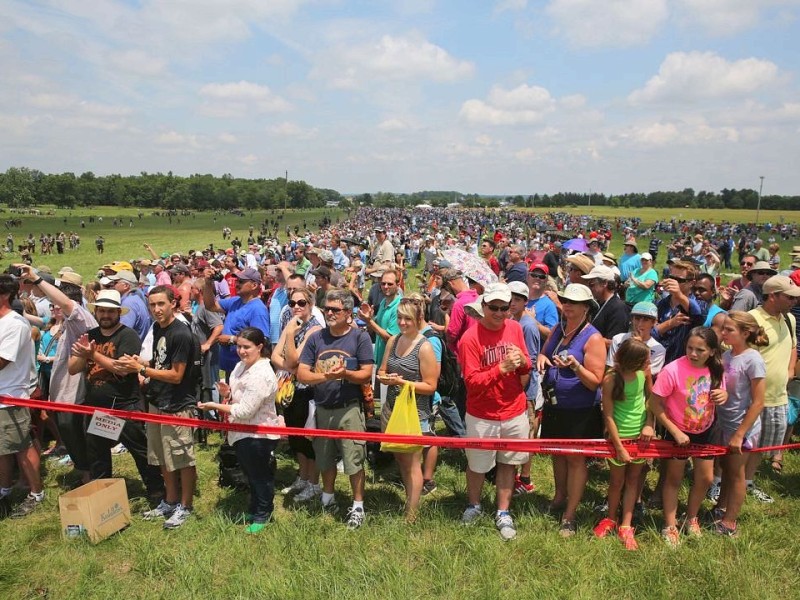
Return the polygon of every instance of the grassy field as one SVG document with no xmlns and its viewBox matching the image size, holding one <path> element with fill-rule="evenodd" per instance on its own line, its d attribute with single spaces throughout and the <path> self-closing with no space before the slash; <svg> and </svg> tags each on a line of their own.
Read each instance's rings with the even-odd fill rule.
<svg viewBox="0 0 800 600">
<path fill-rule="evenodd" d="M 0 571 L 0 597 L 9 598 L 404 598 L 726 598 L 794 598 L 800 588 L 800 554 L 794 541 L 800 516 L 800 459 L 788 453 L 783 475 L 764 472 L 760 480 L 765 490 L 778 498 L 773 505 L 761 505 L 748 498 L 742 517 L 740 539 L 720 539 L 709 534 L 671 551 L 660 541 L 661 512 L 652 512 L 639 530 L 640 553 L 629 555 L 615 539 L 595 540 L 590 533 L 597 519 L 589 507 L 604 496 L 608 472 L 594 467 L 579 519 L 579 536 L 565 541 L 557 535 L 557 521 L 543 512 L 553 492 L 550 462 L 546 457 L 535 457 L 533 471 L 537 492 L 512 504 L 520 536 L 510 544 L 500 541 L 490 516 L 468 529 L 458 522 L 465 503 L 464 458 L 460 452 L 444 450 L 437 476 L 439 490 L 423 500 L 420 519 L 411 527 L 402 518 L 403 494 L 391 465 L 368 475 L 366 500 L 367 524 L 359 531 L 347 532 L 341 520 L 321 513 L 318 507 L 299 507 L 278 495 L 274 522 L 258 536 L 246 536 L 236 518 L 246 507 L 246 494 L 218 488 L 214 456 L 220 437 L 211 435 L 209 448 L 198 450 L 199 490 L 195 516 L 184 528 L 170 532 L 135 516 L 131 527 L 96 546 L 82 540 L 61 540 L 57 496 L 75 481 L 68 468 L 47 465 L 45 506 L 23 521 L 0 520 L 3 549 Z M 65 226 L 61 211 L 54 217 L 24 217 L 24 227 L 14 230 L 17 241 L 30 232 L 78 229 L 83 241 L 81 250 L 40 260 L 55 270 L 66 263 L 89 277 L 106 261 L 146 256 L 142 244 L 148 241 L 158 253 L 221 243 L 221 225 L 228 224 L 241 239 L 251 222 L 256 227 L 267 213 L 216 220 L 208 213 L 172 222 L 149 216 L 139 222 L 134 211 L 97 210 L 91 214 L 104 216 L 104 222 L 79 229 L 79 219 L 90 214 L 75 210 Z M 126 478 L 133 511 L 137 514 L 146 508 L 142 488 L 129 455 L 114 457 L 117 474 Z M 283 454 L 279 457 L 278 488 L 294 478 L 293 461 Z M 317 221 L 323 211 L 290 212 L 280 225 Z M 709 217 L 741 221 L 755 219 L 747 211 L 709 212 Z M 350 505 L 349 489 L 341 475 L 337 490 L 340 507 Z M 644 221 L 674 216 L 671 211 L 643 210 Z M 106 255 L 98 257 L 93 238 L 101 233 L 106 237 Z M 491 510 L 494 490 L 486 486 L 483 509 Z M 122 216 L 124 227 L 112 228 L 113 216 Z"/>
</svg>

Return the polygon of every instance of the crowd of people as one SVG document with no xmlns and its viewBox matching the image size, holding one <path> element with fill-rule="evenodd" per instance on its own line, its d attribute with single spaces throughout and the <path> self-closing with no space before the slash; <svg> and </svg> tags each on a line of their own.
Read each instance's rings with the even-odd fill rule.
<svg viewBox="0 0 800 600">
<path fill-rule="evenodd" d="M 354 432 L 387 428 L 400 394 L 413 390 L 422 435 L 434 438 L 439 417 L 450 436 L 487 439 L 607 439 L 615 456 L 608 460 L 608 493 L 592 532 L 600 538 L 614 533 L 630 551 L 637 548 L 634 524 L 642 522 L 647 470 L 658 469 L 658 485 L 649 495 L 646 509 L 663 508 L 663 540 L 675 547 L 683 537 L 703 535 L 701 507 L 707 497 L 714 505 L 710 531 L 735 536 L 743 500 L 774 501 L 755 481 L 763 453 L 746 451 L 782 444 L 791 438 L 787 387 L 796 374 L 800 247 L 794 247 L 788 269 L 752 226 L 699 222 L 675 226 L 663 273 L 655 269 L 661 238 L 641 244 L 641 222 L 553 214 L 516 218 L 513 212 L 362 209 L 340 223 L 325 222 L 319 232 L 289 232 L 283 241 L 250 232 L 246 246 L 160 254 L 145 243 L 149 257 L 105 262 L 90 282 L 66 266 L 54 274 L 47 267 L 18 264 L 0 277 L 0 394 L 184 417 L 196 416 L 252 425 L 279 425 Z M 133 457 L 152 507 L 143 517 L 175 529 L 191 518 L 197 478 L 194 430 L 183 426 L 126 421 L 119 445 L 87 432 L 83 415 L 0 406 L 0 499 L 10 499 L 15 476 L 30 493 L 10 511 L 18 519 L 37 509 L 44 496 L 39 466 L 43 454 L 73 465 L 82 482 L 113 475 L 112 453 L 124 449 Z M 335 481 L 340 471 L 348 478 L 353 499 L 343 519 L 353 530 L 366 523 L 366 444 L 347 438 L 290 436 L 287 444 L 297 463 L 297 478 L 282 491 L 298 504 L 318 501 L 326 512 L 338 512 Z M 467 503 L 461 520 L 468 525 L 482 518 L 481 493 L 488 480 L 496 488 L 495 526 L 504 541 L 516 537 L 511 501 L 536 489 L 529 452 L 467 448 Z M 247 533 L 259 533 L 273 517 L 276 435 L 232 432 L 227 436 L 250 487 Z M 548 510 L 559 518 L 558 533 L 569 538 L 578 532 L 578 512 L 590 473 L 585 455 L 553 455 L 554 494 Z M 415 522 L 422 497 L 436 492 L 437 447 L 434 439 L 411 452 L 394 452 L 406 495 L 405 518 Z M 717 460 L 694 456 L 686 516 L 678 518 L 678 492 L 688 460 L 679 457 L 648 462 L 631 454 L 632 444 L 660 437 L 677 445 L 718 444 L 729 452 Z M 740 273 L 722 286 L 722 272 L 738 252 Z M 776 451 L 765 458 L 774 472 L 782 471 L 783 455 Z M 618 257 L 607 250 L 613 236 L 621 236 L 623 251 Z M 457 249 L 477 263 L 447 259 Z"/>
</svg>

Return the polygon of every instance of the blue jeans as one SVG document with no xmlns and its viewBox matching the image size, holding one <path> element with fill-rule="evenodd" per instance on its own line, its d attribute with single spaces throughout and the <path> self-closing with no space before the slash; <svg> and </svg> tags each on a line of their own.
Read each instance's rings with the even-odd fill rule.
<svg viewBox="0 0 800 600">
<path fill-rule="evenodd" d="M 250 487 L 250 506 L 249 510 L 254 523 L 265 523 L 270 518 L 274 508 L 274 471 L 272 467 L 272 454 L 277 445 L 278 440 L 258 438 L 244 438 L 236 441 L 233 445 L 239 463 L 248 480 Z"/>
<path fill-rule="evenodd" d="M 439 407 L 439 413 L 443 421 L 454 437 L 466 437 L 466 431 L 463 419 L 455 402 L 449 397 L 442 397 Z"/>
</svg>

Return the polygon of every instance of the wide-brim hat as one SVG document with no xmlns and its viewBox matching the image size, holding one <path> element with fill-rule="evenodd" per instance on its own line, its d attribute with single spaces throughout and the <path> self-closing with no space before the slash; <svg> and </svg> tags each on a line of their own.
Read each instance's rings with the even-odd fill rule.
<svg viewBox="0 0 800 600">
<path fill-rule="evenodd" d="M 102 290 L 98 292 L 95 302 L 87 304 L 88 309 L 94 314 L 96 307 L 121 309 L 121 314 L 129 313 L 129 308 L 121 305 L 121 298 L 119 292 L 115 290 Z"/>
<path fill-rule="evenodd" d="M 746 277 L 748 280 L 752 280 L 753 272 L 768 272 L 770 276 L 778 275 L 778 273 L 775 269 L 771 268 L 767 261 L 756 261 L 751 269 L 747 272 Z"/>
<path fill-rule="evenodd" d="M 629 238 L 623 242 L 623 247 L 626 246 L 631 246 L 636 250 L 634 251 L 638 252 L 638 248 L 636 240 L 633 238 Z"/>
<path fill-rule="evenodd" d="M 596 310 L 599 306 L 594 298 L 590 289 L 585 285 L 578 283 L 570 283 L 565 288 L 565 289 L 557 294 L 561 299 L 569 300 L 573 302 L 584 303 L 588 304 Z"/>
<path fill-rule="evenodd" d="M 584 274 L 588 274 L 596 264 L 593 259 L 585 255 L 581 254 L 576 254 L 578 255 L 569 256 L 566 260 L 568 263 L 574 266 Z"/>
</svg>

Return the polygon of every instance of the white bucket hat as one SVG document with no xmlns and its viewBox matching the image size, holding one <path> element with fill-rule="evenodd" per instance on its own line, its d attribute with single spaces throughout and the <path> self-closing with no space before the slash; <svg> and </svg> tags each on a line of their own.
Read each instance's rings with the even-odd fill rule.
<svg viewBox="0 0 800 600">
<path fill-rule="evenodd" d="M 125 314 L 129 312 L 129 308 L 121 305 L 121 298 L 119 292 L 115 290 L 102 290 L 98 292 L 95 302 L 86 304 L 87 306 L 93 313 L 96 307 L 111 308 L 116 308 L 121 310 L 121 314 Z"/>
<path fill-rule="evenodd" d="M 593 296 L 591 290 L 585 285 L 577 283 L 571 283 L 566 286 L 563 292 L 558 292 L 558 296 L 563 299 L 569 300 L 573 302 L 584 303 L 589 303 L 596 311 L 599 307 Z"/>
</svg>

